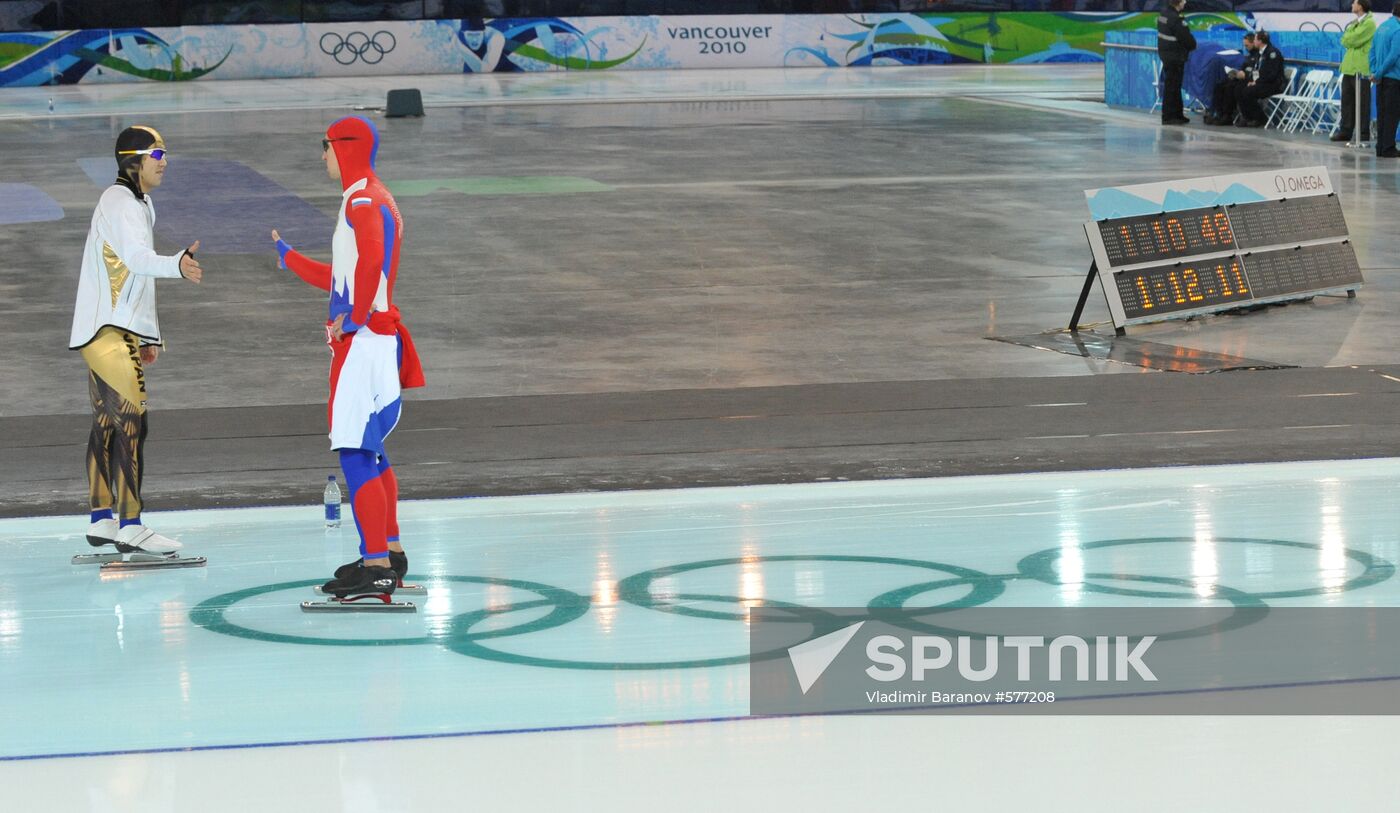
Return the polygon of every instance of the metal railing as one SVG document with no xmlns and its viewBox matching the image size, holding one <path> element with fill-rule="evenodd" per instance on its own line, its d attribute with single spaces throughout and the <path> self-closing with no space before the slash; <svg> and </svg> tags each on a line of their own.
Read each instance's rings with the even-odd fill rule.
<svg viewBox="0 0 1400 813">
<path fill-rule="evenodd" d="M 1336 68 L 1340 68 L 1340 62 L 1334 61 L 1313 60 L 1296 58 L 1292 58 L 1285 55 L 1284 59 L 1285 63 L 1300 65 L 1305 65 Z M 1157 50 L 1156 46 L 1147 46 L 1119 43 L 1099 42 L 1102 47 L 1124 50 L 1150 51 L 1155 54 Z"/>
</svg>

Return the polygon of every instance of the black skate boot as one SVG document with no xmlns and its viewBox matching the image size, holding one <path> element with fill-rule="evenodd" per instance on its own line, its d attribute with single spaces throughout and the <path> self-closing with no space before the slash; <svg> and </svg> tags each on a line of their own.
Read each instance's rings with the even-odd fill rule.
<svg viewBox="0 0 1400 813">
<path fill-rule="evenodd" d="M 392 596 L 396 589 L 399 578 L 395 571 L 387 567 L 366 567 L 362 564 L 356 563 L 348 567 L 348 571 L 318 588 L 317 592 L 332 596 L 324 601 L 301 603 L 302 610 L 308 612 L 357 611 L 392 612 L 417 612 L 413 603 L 393 601 Z"/>
<path fill-rule="evenodd" d="M 398 577 L 397 587 L 404 587 L 403 581 L 408 571 L 408 561 L 405 553 L 389 551 L 389 567 L 397 573 Z M 333 576 L 337 579 L 343 578 L 349 574 L 355 569 L 364 565 L 365 560 L 361 558 L 354 562 L 343 565 L 336 569 Z"/>
<path fill-rule="evenodd" d="M 343 575 L 339 575 L 322 586 L 322 592 L 340 599 L 344 599 L 362 596 L 382 596 L 386 602 L 396 588 L 399 580 L 398 574 L 390 568 L 382 567 L 367 567 L 360 563 L 356 563 Z"/>
</svg>

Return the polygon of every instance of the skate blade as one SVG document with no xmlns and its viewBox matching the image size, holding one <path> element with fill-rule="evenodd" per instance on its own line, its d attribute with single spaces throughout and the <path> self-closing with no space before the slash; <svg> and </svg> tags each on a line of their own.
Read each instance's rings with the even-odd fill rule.
<svg viewBox="0 0 1400 813">
<path fill-rule="evenodd" d="M 327 612 L 416 613 L 416 605 L 410 602 L 393 602 L 386 594 L 368 594 L 344 599 L 329 598 L 323 601 L 303 601 L 300 608 L 305 612 Z"/>
<path fill-rule="evenodd" d="M 125 561 L 113 561 L 101 565 L 101 571 L 120 571 L 204 567 L 207 562 L 206 557 L 195 557 L 185 558 L 177 556 L 163 556 L 132 554 L 132 558 Z"/>
<path fill-rule="evenodd" d="M 121 561 L 125 558 L 123 554 L 116 552 L 111 552 L 107 553 L 85 554 L 76 555 L 72 557 L 72 564 L 77 565 L 86 565 L 101 564 Z"/>
<path fill-rule="evenodd" d="M 399 594 L 421 596 L 426 596 L 428 592 L 426 586 L 415 584 L 404 584 L 395 588 L 395 595 Z M 313 592 L 318 595 L 329 595 L 319 585 L 312 588 Z"/>
</svg>

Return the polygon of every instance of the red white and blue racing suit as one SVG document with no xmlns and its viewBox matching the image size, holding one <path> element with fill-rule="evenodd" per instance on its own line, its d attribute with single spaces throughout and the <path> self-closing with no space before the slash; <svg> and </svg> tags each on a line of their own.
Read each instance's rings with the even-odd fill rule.
<svg viewBox="0 0 1400 813">
<path fill-rule="evenodd" d="M 388 543 L 398 541 L 396 504 L 398 484 L 383 445 L 400 419 L 402 389 L 424 386 L 422 367 L 412 341 L 392 300 L 403 236 L 403 222 L 393 197 L 373 172 L 379 137 L 372 123 L 355 115 L 337 121 L 328 128 L 345 189 L 332 242 L 332 263 L 319 263 L 292 249 L 285 241 L 277 241 L 281 264 L 312 285 L 329 292 L 327 341 L 332 353 L 328 415 L 332 450 L 338 449 L 367 566 L 388 556 Z M 345 335 L 337 341 L 330 328 L 339 317 Z"/>
</svg>

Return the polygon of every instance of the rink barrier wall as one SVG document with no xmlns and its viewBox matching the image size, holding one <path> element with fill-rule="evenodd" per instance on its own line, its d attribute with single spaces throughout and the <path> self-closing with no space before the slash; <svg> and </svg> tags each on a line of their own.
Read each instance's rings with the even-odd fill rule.
<svg viewBox="0 0 1400 813">
<path fill-rule="evenodd" d="M 1156 12 L 1102 13 L 1010 12 L 994 13 L 815 15 L 668 16 L 473 19 L 104 29 L 0 33 L 0 87 L 83 83 L 512 72 L 781 67 L 845 68 L 906 65 L 1103 63 L 1108 34 L 1154 28 Z M 1237 32 L 1262 25 L 1277 31 L 1344 24 L 1349 14 L 1223 13 L 1190 14 L 1191 25 L 1199 31 Z"/>
</svg>

